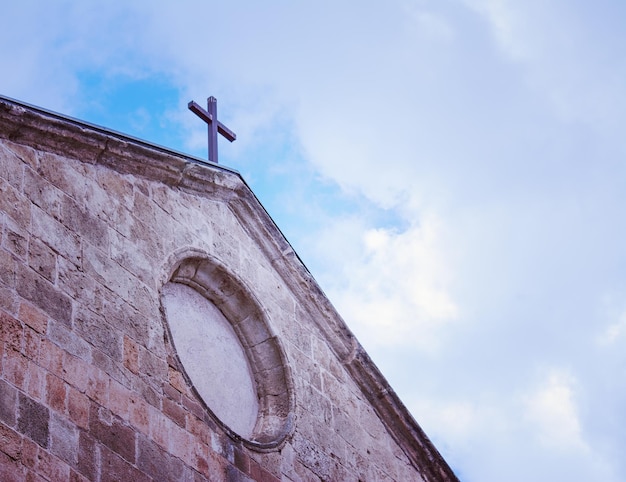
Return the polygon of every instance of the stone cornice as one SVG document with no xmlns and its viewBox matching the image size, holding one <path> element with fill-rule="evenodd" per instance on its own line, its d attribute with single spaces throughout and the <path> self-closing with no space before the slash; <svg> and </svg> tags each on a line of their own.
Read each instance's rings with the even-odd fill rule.
<svg viewBox="0 0 626 482">
<path fill-rule="evenodd" d="M 380 417 L 388 431 L 426 481 L 458 481 L 455 475 L 368 356 L 274 222 L 238 172 L 153 144 L 0 96 L 0 136 L 13 142 L 93 164 L 101 164 L 122 173 L 126 173 L 161 182 L 226 202 L 241 224 L 260 247 L 315 322 L 336 355 L 346 368 Z"/>
</svg>

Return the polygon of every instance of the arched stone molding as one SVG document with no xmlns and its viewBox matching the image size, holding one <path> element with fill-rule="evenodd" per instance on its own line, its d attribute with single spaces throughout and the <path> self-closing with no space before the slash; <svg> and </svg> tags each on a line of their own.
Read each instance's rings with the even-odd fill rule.
<svg viewBox="0 0 626 482">
<path fill-rule="evenodd" d="M 178 252 L 167 283 L 177 283 L 192 288 L 217 308 L 231 325 L 248 361 L 253 378 L 258 401 L 258 413 L 252 434 L 248 436 L 238 433 L 219 418 L 199 393 L 180 358 L 168 323 L 165 308 L 163 311 L 167 333 L 182 371 L 198 397 L 215 420 L 232 438 L 242 441 L 246 446 L 259 451 L 268 451 L 279 448 L 294 429 L 294 395 L 293 384 L 285 353 L 271 328 L 266 312 L 252 291 L 240 280 L 216 259 L 193 250 L 187 257 Z M 161 305 L 163 309 L 163 293 Z"/>
</svg>

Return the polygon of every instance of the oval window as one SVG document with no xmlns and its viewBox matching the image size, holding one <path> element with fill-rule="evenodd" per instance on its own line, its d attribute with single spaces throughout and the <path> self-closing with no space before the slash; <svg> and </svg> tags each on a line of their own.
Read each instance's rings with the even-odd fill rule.
<svg viewBox="0 0 626 482">
<path fill-rule="evenodd" d="M 196 393 L 216 420 L 228 434 L 256 450 L 272 450 L 280 446 L 293 430 L 293 385 L 283 349 L 270 327 L 266 312 L 250 290 L 239 280 L 213 259 L 193 257 L 182 261 L 162 289 L 162 304 L 170 339 L 182 370 Z"/>
<path fill-rule="evenodd" d="M 181 362 L 187 374 L 200 396 L 217 417 L 239 435 L 247 438 L 252 435 L 258 413 L 258 403 L 254 379 L 242 346 L 231 325 L 218 308 L 192 288 L 179 283 L 169 283 L 163 287 L 163 304 L 174 344 Z"/>
</svg>

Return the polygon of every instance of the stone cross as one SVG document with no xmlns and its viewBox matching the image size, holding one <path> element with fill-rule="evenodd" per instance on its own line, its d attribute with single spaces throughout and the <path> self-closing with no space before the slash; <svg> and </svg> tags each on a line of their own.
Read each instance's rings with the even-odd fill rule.
<svg viewBox="0 0 626 482">
<path fill-rule="evenodd" d="M 207 99 L 207 111 L 194 101 L 190 101 L 188 104 L 188 108 L 208 124 L 208 160 L 211 162 L 218 163 L 218 154 L 217 137 L 219 133 L 232 143 L 236 138 L 236 134 L 229 129 L 217 120 L 217 101 L 215 97 L 212 96 Z"/>
</svg>

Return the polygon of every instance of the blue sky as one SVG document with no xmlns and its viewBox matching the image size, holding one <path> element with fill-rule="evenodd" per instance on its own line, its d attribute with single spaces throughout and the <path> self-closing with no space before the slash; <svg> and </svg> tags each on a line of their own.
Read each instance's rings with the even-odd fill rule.
<svg viewBox="0 0 626 482">
<path fill-rule="evenodd" d="M 626 422 L 626 122 L 626 4 L 617 0 L 582 1 L 578 0 L 423 0 L 286 2 L 140 1 L 24 1 L 3 6 L 4 25 L 0 33 L 0 93 L 205 158 L 207 130 L 185 106 L 192 98 L 203 105 L 207 96 L 217 96 L 220 119 L 239 135 L 235 143 L 220 142 L 220 162 L 240 171 L 413 414 L 463 481 L 626 481 Z"/>
</svg>

